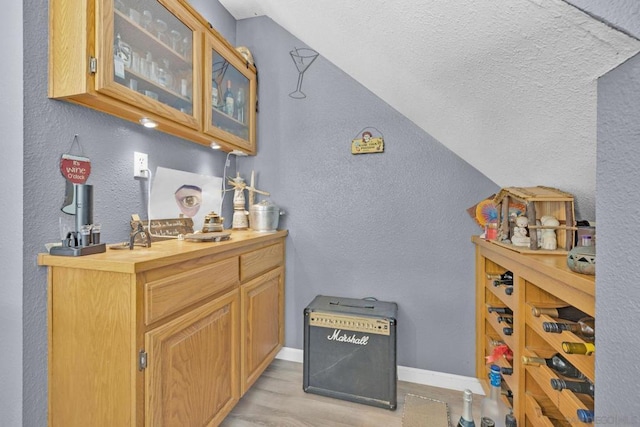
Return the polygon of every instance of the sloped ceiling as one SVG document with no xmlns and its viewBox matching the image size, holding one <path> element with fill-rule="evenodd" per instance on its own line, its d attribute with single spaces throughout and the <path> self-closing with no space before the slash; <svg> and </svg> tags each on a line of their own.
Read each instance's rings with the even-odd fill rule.
<svg viewBox="0 0 640 427">
<path fill-rule="evenodd" d="M 596 128 L 597 78 L 640 51 L 640 42 L 591 17 L 561 0 L 364 0 L 353 1 L 333 0 L 219 0 L 236 19 L 266 15 L 370 90 L 500 186 L 525 186 L 544 185 L 557 187 L 574 194 L 583 212 L 578 212 L 578 218 L 595 219 Z"/>
</svg>

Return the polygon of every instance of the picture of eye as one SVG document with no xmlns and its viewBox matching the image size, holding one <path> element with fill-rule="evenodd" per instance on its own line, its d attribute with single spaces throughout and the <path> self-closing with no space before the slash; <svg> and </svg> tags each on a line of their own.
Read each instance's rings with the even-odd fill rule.
<svg viewBox="0 0 640 427">
<path fill-rule="evenodd" d="M 194 217 L 199 210 L 202 203 L 202 190 L 200 187 L 192 185 L 181 185 L 175 193 L 175 200 L 181 212 L 188 217 Z"/>
</svg>

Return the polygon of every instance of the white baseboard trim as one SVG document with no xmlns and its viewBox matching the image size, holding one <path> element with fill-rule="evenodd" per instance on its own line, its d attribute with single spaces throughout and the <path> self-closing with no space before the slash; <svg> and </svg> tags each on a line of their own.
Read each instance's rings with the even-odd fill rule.
<svg viewBox="0 0 640 427">
<path fill-rule="evenodd" d="M 462 391 L 469 388 L 474 394 L 485 395 L 484 391 L 478 379 L 477 378 L 439 372 L 401 366 L 397 366 L 398 380 L 436 387 Z M 285 347 L 283 347 L 275 358 L 299 363 L 303 363 L 303 358 L 304 354 L 303 350 Z"/>
</svg>

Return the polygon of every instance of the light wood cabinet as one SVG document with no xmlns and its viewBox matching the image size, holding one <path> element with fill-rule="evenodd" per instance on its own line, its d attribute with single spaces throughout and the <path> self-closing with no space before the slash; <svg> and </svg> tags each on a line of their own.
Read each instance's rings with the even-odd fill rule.
<svg viewBox="0 0 640 427">
<path fill-rule="evenodd" d="M 243 284 L 240 289 L 241 297 L 241 323 L 242 327 L 241 360 L 241 392 L 243 396 L 272 360 L 280 349 L 284 340 L 284 268 L 281 261 L 284 257 L 284 243 L 277 243 L 240 255 L 240 273 Z"/>
<path fill-rule="evenodd" d="M 208 146 L 214 140 L 227 152 L 238 148 L 248 154 L 256 154 L 255 138 L 256 68 L 250 64 L 184 0 L 50 0 L 49 39 L 49 97 L 77 103 L 137 123 L 144 119 L 155 121 L 158 130 Z M 212 117 L 211 96 L 211 64 L 205 61 L 205 39 L 210 52 L 212 46 L 225 61 L 225 71 L 229 68 L 227 80 L 234 79 L 236 97 L 241 87 L 242 114 L 227 121 Z"/>
<path fill-rule="evenodd" d="M 123 426 L 218 425 L 273 359 L 283 344 L 284 276 L 285 230 L 267 234 L 248 231 L 234 231 L 229 242 L 201 243 L 172 240 L 153 243 L 151 249 L 109 250 L 105 253 L 79 257 L 67 257 L 39 254 L 38 264 L 48 266 L 49 426 Z"/>
<path fill-rule="evenodd" d="M 205 98 L 210 103 L 205 103 L 204 114 L 204 132 L 219 141 L 226 141 L 230 144 L 249 154 L 256 154 L 256 110 L 257 76 L 255 67 L 242 57 L 221 37 L 217 37 L 211 34 L 206 34 L 204 53 Z"/>
<path fill-rule="evenodd" d="M 513 351 L 513 360 L 499 359 L 496 363 L 502 367 L 513 368 L 512 375 L 502 375 L 504 388 L 511 391 L 512 399 L 503 398 L 512 407 L 520 425 L 527 426 L 549 426 L 590 425 L 578 420 L 577 409 L 594 410 L 594 399 L 587 395 L 565 390 L 559 391 L 552 388 L 550 379 L 562 377 L 545 365 L 526 365 L 522 363 L 522 356 L 549 358 L 558 352 L 586 376 L 590 382 L 595 383 L 595 356 L 567 354 L 563 351 L 562 342 L 584 342 L 578 336 L 566 331 L 559 334 L 544 332 L 543 323 L 556 321 L 551 317 L 543 315 L 537 317 L 532 314 L 532 307 L 557 307 L 572 306 L 595 318 L 595 277 L 572 272 L 566 265 L 566 255 L 545 255 L 523 254 L 477 237 L 473 237 L 476 253 L 476 374 L 487 392 L 489 366 L 485 362 L 485 357 L 491 354 L 496 344 L 503 342 Z M 491 276 L 507 272 L 513 272 L 513 286 L 511 295 L 507 293 L 504 286 L 494 286 Z M 488 307 L 507 307 L 513 311 L 512 325 L 503 322 L 499 313 L 489 313 Z M 512 327 L 511 335 L 505 333 L 504 327 Z"/>
</svg>

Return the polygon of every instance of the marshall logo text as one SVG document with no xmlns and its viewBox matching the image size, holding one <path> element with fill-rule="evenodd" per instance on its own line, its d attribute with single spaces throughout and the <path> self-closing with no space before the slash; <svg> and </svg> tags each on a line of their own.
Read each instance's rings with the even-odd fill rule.
<svg viewBox="0 0 640 427">
<path fill-rule="evenodd" d="M 360 345 L 366 346 L 369 340 L 369 336 L 363 336 L 360 338 L 356 338 L 356 335 L 349 336 L 345 333 L 341 335 L 342 331 L 335 328 L 332 335 L 328 335 L 327 338 L 330 341 L 335 341 Z"/>
</svg>

